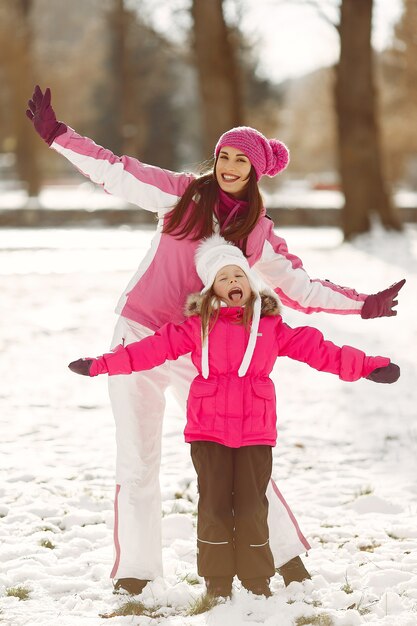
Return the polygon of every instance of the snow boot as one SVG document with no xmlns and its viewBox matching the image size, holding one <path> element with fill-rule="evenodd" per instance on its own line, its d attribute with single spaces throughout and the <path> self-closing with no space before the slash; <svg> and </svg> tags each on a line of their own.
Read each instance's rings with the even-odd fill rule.
<svg viewBox="0 0 417 626">
<path fill-rule="evenodd" d="M 121 589 L 126 591 L 132 595 L 137 595 L 141 593 L 149 581 L 149 580 L 140 579 L 132 578 L 121 578 L 115 582 L 114 587 L 115 592 Z"/>
<path fill-rule="evenodd" d="M 259 577 L 260 578 L 244 579 L 241 580 L 242 586 L 247 590 L 251 592 L 255 595 L 269 597 L 271 597 L 272 593 L 269 586 L 269 578 L 265 578 Z"/>
<path fill-rule="evenodd" d="M 292 582 L 301 582 L 308 579 L 312 579 L 309 573 L 306 569 L 300 557 L 297 556 L 278 568 L 278 573 L 283 577 L 285 586 L 287 586 Z"/>
<path fill-rule="evenodd" d="M 229 576 L 224 577 L 205 577 L 206 588 L 207 590 L 207 595 L 213 598 L 230 598 L 232 593 L 232 585 L 233 577 Z"/>
</svg>

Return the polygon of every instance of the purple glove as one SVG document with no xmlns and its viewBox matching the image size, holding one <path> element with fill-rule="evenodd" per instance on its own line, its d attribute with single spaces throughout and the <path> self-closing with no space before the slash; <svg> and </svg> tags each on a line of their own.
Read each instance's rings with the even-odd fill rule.
<svg viewBox="0 0 417 626">
<path fill-rule="evenodd" d="M 369 295 L 365 300 L 361 312 L 361 318 L 366 319 L 387 316 L 393 316 L 397 315 L 397 311 L 392 308 L 398 304 L 397 296 L 399 291 L 403 286 L 407 280 L 403 279 L 402 280 L 394 284 L 385 290 L 373 295 Z"/>
<path fill-rule="evenodd" d="M 377 368 L 374 370 L 366 377 L 367 379 L 377 383 L 385 383 L 390 384 L 396 382 L 400 376 L 400 370 L 399 366 L 393 363 L 391 363 L 385 367 Z"/>
<path fill-rule="evenodd" d="M 78 374 L 85 376 L 89 376 L 90 372 L 91 364 L 93 363 L 93 359 L 84 359 L 82 358 L 75 361 L 71 362 L 68 366 L 70 370 Z"/>
<path fill-rule="evenodd" d="M 28 107 L 26 114 L 33 124 L 40 137 L 50 146 L 57 137 L 67 131 L 67 126 L 63 123 L 57 121 L 54 110 L 51 105 L 51 93 L 48 87 L 43 94 L 38 84 L 36 86 L 32 98 L 28 103 Z"/>
</svg>

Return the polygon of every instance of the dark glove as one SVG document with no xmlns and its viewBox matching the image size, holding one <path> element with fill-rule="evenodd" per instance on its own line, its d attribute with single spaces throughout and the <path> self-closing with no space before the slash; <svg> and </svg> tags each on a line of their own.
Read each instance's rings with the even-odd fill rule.
<svg viewBox="0 0 417 626">
<path fill-rule="evenodd" d="M 51 146 L 56 137 L 66 132 L 67 127 L 63 122 L 58 122 L 54 111 L 51 105 L 51 93 L 48 87 L 43 94 L 38 84 L 36 86 L 32 98 L 28 103 L 28 107 L 26 114 L 33 124 L 35 129 L 43 140 Z"/>
<path fill-rule="evenodd" d="M 90 372 L 91 364 L 93 363 L 93 359 L 84 359 L 82 358 L 75 361 L 71 362 L 68 366 L 70 370 L 78 374 L 85 376 L 89 376 Z"/>
<path fill-rule="evenodd" d="M 400 289 L 401 289 L 407 280 L 404 279 L 394 284 L 385 290 L 373 295 L 369 295 L 365 300 L 361 312 L 361 318 L 366 319 L 387 316 L 393 316 L 397 315 L 397 311 L 392 308 L 398 304 L 398 300 L 395 300 Z"/>
<path fill-rule="evenodd" d="M 377 368 L 374 370 L 366 377 L 367 379 L 377 383 L 385 383 L 390 384 L 396 382 L 400 376 L 400 370 L 399 366 L 393 363 L 391 363 L 385 367 Z"/>
</svg>

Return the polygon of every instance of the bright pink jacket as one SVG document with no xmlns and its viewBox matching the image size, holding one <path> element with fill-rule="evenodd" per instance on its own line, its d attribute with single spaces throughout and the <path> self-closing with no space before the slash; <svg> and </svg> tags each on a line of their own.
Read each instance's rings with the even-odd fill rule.
<svg viewBox="0 0 417 626">
<path fill-rule="evenodd" d="M 162 233 L 164 216 L 176 203 L 195 176 L 187 173 L 176 173 L 141 163 L 136 159 L 126 156 L 119 157 L 69 128 L 67 132 L 57 137 L 51 147 L 64 156 L 86 176 L 109 192 L 141 208 L 156 213 L 159 219 L 157 229 L 150 248 L 123 293 L 116 308 L 116 312 L 155 331 L 168 322 L 179 323 L 184 320 L 183 307 L 188 295 L 203 288 L 195 269 L 194 260 L 195 249 L 199 243 L 188 238 L 181 240 Z M 359 314 L 366 296 L 351 289 L 339 286 L 327 281 L 311 280 L 298 257 L 289 253 L 285 240 L 275 234 L 273 222 L 263 215 L 248 238 L 247 252 L 249 264 L 256 267 L 265 282 L 275 290 L 283 304 L 308 313 L 324 311 L 341 314 Z M 229 205 L 224 209 L 233 211 L 234 200 L 229 196 Z"/>
<path fill-rule="evenodd" d="M 292 328 L 285 324 L 277 311 L 261 317 L 257 341 L 250 365 L 245 376 L 239 378 L 238 371 L 248 342 L 248 334 L 243 325 L 235 323 L 242 315 L 242 307 L 221 307 L 219 318 L 209 336 L 209 378 L 203 379 L 201 372 L 201 318 L 195 314 L 180 325 L 168 323 L 152 336 L 124 347 L 120 344 L 113 352 L 94 359 L 90 369 L 90 376 L 106 373 L 110 375 L 129 374 L 133 371 L 147 370 L 185 354 L 190 353 L 198 374 L 192 382 L 187 403 L 187 421 L 184 433 L 186 442 L 201 440 L 214 441 L 233 448 L 249 445 L 275 445 L 277 436 L 276 425 L 276 405 L 274 384 L 269 377 L 277 357 L 286 356 L 306 363 L 315 369 L 336 374 L 344 381 L 354 381 L 366 376 L 375 369 L 390 364 L 390 359 L 383 357 L 368 357 L 361 351 L 349 346 L 339 347 L 324 339 L 321 332 L 311 327 Z"/>
</svg>

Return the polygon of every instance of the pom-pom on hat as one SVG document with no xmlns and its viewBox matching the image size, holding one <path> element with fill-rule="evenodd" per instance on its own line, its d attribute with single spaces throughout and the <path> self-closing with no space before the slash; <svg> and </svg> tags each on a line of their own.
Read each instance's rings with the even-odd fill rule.
<svg viewBox="0 0 417 626">
<path fill-rule="evenodd" d="M 215 148 L 215 158 L 223 147 L 228 146 L 241 150 L 247 156 L 255 170 L 258 181 L 264 175 L 272 177 L 286 168 L 289 162 L 289 151 L 285 144 L 276 139 L 268 139 L 261 133 L 253 128 L 245 126 L 240 126 L 231 129 L 223 134 L 219 139 Z"/>
<path fill-rule="evenodd" d="M 240 377 L 245 375 L 250 364 L 255 347 L 261 312 L 261 299 L 260 292 L 268 292 L 276 298 L 276 294 L 260 280 L 255 271 L 251 269 L 247 260 L 240 249 L 216 233 L 202 242 L 197 249 L 195 257 L 196 270 L 204 286 L 201 293 L 205 294 L 213 284 L 217 273 L 224 267 L 228 265 L 235 265 L 241 268 L 247 277 L 252 290 L 255 295 L 254 310 L 249 339 L 243 359 L 238 371 Z M 209 373 L 208 350 L 208 333 L 206 333 L 205 341 L 202 347 L 202 374 L 204 378 L 208 378 Z"/>
</svg>

